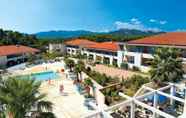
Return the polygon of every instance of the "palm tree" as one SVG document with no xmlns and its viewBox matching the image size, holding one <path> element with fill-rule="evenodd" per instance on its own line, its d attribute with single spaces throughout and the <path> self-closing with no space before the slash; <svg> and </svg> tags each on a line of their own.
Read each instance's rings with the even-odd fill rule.
<svg viewBox="0 0 186 118">
<path fill-rule="evenodd" d="M 0 103 L 4 106 L 5 106 L 3 110 L 0 112 L 3 112 L 6 116 L 6 118 L 25 118 L 28 113 L 30 113 L 35 114 L 31 117 L 34 118 L 41 118 L 43 117 L 42 114 L 47 112 L 51 112 L 52 110 L 52 103 L 48 101 L 43 100 L 46 95 L 39 92 L 39 88 L 41 84 L 41 83 L 32 79 L 18 78 L 14 78 L 16 77 L 12 78 L 9 78 L 5 80 L 2 80 L 1 78 L 0 85 Z"/>
<path fill-rule="evenodd" d="M 58 53 L 54 52 L 51 53 L 47 52 L 42 54 L 42 58 L 46 61 L 55 59 L 58 55 Z"/>
<path fill-rule="evenodd" d="M 6 116 L 4 112 L 0 111 L 0 118 L 6 118 Z"/>
<path fill-rule="evenodd" d="M 90 78 L 88 78 L 84 80 L 86 87 L 89 88 L 91 87 L 93 90 L 94 92 L 94 88 L 93 83 Z M 88 95 L 90 95 L 90 91 L 88 91 Z"/>
<path fill-rule="evenodd" d="M 70 59 L 66 58 L 68 59 L 64 59 L 66 66 L 69 67 L 70 71 L 71 72 L 72 72 L 72 68 L 76 65 L 75 64 L 74 60 Z"/>
<path fill-rule="evenodd" d="M 157 83 L 157 84 L 161 84 L 163 82 L 168 82 L 166 81 L 173 82 L 183 79 L 183 73 L 184 73 L 182 65 L 182 59 L 178 56 L 180 56 L 181 52 L 179 49 L 173 48 L 159 48 L 155 51 L 154 58 L 151 62 L 151 69 L 150 71 L 151 79 Z"/>
<path fill-rule="evenodd" d="M 79 81 L 79 74 L 80 76 L 80 80 L 82 80 L 82 71 L 86 70 L 85 69 L 85 65 L 83 61 L 79 60 L 76 65 L 75 67 L 75 71 L 77 74 L 77 78 Z"/>
</svg>

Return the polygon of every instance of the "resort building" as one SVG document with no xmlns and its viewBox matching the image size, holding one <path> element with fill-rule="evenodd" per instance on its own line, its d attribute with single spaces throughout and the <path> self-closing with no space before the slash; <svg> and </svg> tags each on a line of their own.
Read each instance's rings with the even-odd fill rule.
<svg viewBox="0 0 186 118">
<path fill-rule="evenodd" d="M 66 44 L 66 48 L 67 54 L 74 55 L 80 54 L 84 56 L 88 60 L 92 60 L 90 61 L 101 63 L 113 65 L 118 66 L 120 66 L 122 62 L 123 53 L 121 48 L 123 47 L 122 44 L 121 44 L 117 42 L 102 42 L 100 43 L 91 41 L 84 39 L 76 39 L 74 40 L 68 41 L 64 44 Z"/>
<path fill-rule="evenodd" d="M 186 32 L 173 32 L 169 33 L 166 33 L 157 35 L 144 38 L 127 42 L 124 52 L 124 59 L 126 60 L 130 67 L 135 66 L 139 68 L 140 68 L 141 71 L 148 71 L 149 69 L 149 61 L 153 59 L 153 55 L 156 48 L 159 47 L 170 47 L 177 48 L 182 50 L 182 54 L 181 56 L 183 59 L 184 66 L 185 68 L 186 54 Z"/>
<path fill-rule="evenodd" d="M 178 48 L 182 50 L 182 55 L 184 67 L 186 67 L 185 62 L 186 64 L 186 32 L 173 32 L 169 33 L 165 33 L 140 39 L 129 41 L 125 43 L 115 42 L 95 42 L 84 39 L 76 39 L 65 42 L 65 46 L 67 54 L 73 55 L 77 55 L 79 54 L 84 55 L 87 59 L 92 61 L 94 62 L 98 62 L 106 64 L 115 65 L 119 67 L 120 67 L 122 63 L 126 63 L 128 64 L 130 68 L 136 67 L 140 69 L 141 71 L 146 72 L 150 69 L 149 66 L 150 65 L 149 61 L 151 61 L 156 48 L 161 47 L 169 47 Z"/>
<path fill-rule="evenodd" d="M 96 42 L 90 41 L 86 39 L 73 39 L 69 41 L 67 41 L 65 42 L 66 48 L 66 50 L 67 54 L 72 55 L 82 54 L 82 50 L 84 50 L 84 48 L 90 45 L 92 45 L 96 44 Z"/>
<path fill-rule="evenodd" d="M 9 45 L 7 46 L 0 46 L 0 66 L 2 67 L 11 66 L 22 63 L 26 61 L 27 61 L 29 55 L 30 57 L 30 54 L 34 54 L 39 52 L 39 50 L 29 47 L 21 45 Z"/>
<path fill-rule="evenodd" d="M 54 52 L 65 53 L 65 45 L 62 43 L 50 43 L 48 47 L 49 54 L 50 53 Z"/>
</svg>

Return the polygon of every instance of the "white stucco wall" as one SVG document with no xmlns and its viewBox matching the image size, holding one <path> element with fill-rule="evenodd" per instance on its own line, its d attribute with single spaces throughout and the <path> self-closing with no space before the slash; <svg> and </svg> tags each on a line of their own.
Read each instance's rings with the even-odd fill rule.
<svg viewBox="0 0 186 118">
<path fill-rule="evenodd" d="M 86 50 L 85 50 L 81 52 L 83 53 L 81 54 L 87 54 L 87 58 L 89 55 L 93 55 L 93 60 L 96 61 L 96 56 L 98 56 L 103 58 L 106 57 L 104 58 L 109 58 L 110 60 L 110 65 L 113 61 L 113 59 L 117 59 L 119 61 L 118 65 L 119 64 L 118 66 L 120 66 L 122 62 L 122 58 L 119 57 L 117 56 L 109 55 L 100 53 L 90 52 Z M 120 53 L 121 57 L 122 57 L 122 53 L 124 52 L 120 51 L 121 55 Z M 117 53 L 118 53 L 118 52 L 117 51 Z"/>
<path fill-rule="evenodd" d="M 70 47 L 66 47 L 67 53 L 71 55 L 76 55 L 79 49 Z"/>
<path fill-rule="evenodd" d="M 65 45 L 62 43 L 57 44 L 59 43 L 55 44 L 49 44 L 48 50 L 50 51 L 48 52 L 53 52 L 57 50 L 58 50 L 62 53 L 65 52 Z"/>
<path fill-rule="evenodd" d="M 118 67 L 120 67 L 122 62 L 123 62 L 123 60 L 124 52 L 119 50 L 118 52 L 117 50 L 117 57 L 118 63 Z"/>
<path fill-rule="evenodd" d="M 154 57 L 150 54 L 146 54 L 135 52 L 127 52 L 126 50 L 125 55 L 126 56 L 134 56 L 134 63 L 133 64 L 129 63 L 128 63 L 130 68 L 132 68 L 134 66 L 139 67 L 139 69 L 143 72 L 148 72 L 150 68 L 148 66 L 144 66 L 140 63 L 142 63 L 142 57 L 146 58 L 150 58 L 150 59 Z"/>
</svg>

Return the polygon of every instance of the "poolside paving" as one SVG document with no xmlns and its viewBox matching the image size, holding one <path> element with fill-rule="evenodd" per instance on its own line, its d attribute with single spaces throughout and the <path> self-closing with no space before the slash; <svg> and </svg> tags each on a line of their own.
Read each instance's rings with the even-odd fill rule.
<svg viewBox="0 0 186 118">
<path fill-rule="evenodd" d="M 41 92 L 43 93 L 47 93 L 46 101 L 47 99 L 53 103 L 53 112 L 56 116 L 58 118 L 80 118 L 89 113 L 93 112 L 92 110 L 88 110 L 87 107 L 84 106 L 84 100 L 85 98 L 77 92 L 74 85 L 73 86 L 73 81 L 66 78 L 65 75 L 62 74 L 62 75 L 61 79 L 52 81 L 52 85 L 50 85 L 46 82 L 43 83 L 41 87 Z M 60 94 L 59 89 L 59 87 L 62 83 L 64 86 L 64 93 L 62 94 Z"/>
</svg>

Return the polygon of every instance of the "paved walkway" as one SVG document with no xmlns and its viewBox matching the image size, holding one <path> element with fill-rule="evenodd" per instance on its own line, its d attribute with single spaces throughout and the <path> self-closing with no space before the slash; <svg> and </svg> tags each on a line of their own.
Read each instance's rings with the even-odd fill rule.
<svg viewBox="0 0 186 118">
<path fill-rule="evenodd" d="M 93 112 L 92 110 L 88 110 L 83 104 L 84 104 L 84 97 L 77 92 L 73 83 L 71 80 L 66 79 L 65 75 L 62 75 L 61 79 L 59 80 L 54 80 L 56 81 L 52 82 L 52 85 L 48 85 L 48 83 L 47 82 L 43 83 L 43 84 L 41 88 L 41 92 L 43 93 L 47 93 L 47 100 L 52 101 L 53 105 L 53 112 L 56 116 L 58 118 L 80 118 L 89 113 Z M 64 88 L 64 93 L 62 96 L 59 92 L 59 85 L 62 84 L 63 82 Z"/>
</svg>

